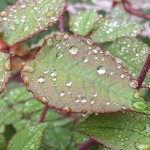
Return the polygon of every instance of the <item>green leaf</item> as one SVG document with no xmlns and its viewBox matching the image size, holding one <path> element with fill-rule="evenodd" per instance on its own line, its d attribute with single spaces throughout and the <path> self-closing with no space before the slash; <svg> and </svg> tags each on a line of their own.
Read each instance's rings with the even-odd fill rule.
<svg viewBox="0 0 150 150">
<path fill-rule="evenodd" d="M 10 64 L 9 55 L 5 53 L 0 52 L 0 94 L 2 92 L 6 85 L 6 82 L 7 84 L 9 77 L 10 79 L 11 73 L 11 68 Z"/>
<path fill-rule="evenodd" d="M 91 37 L 94 42 L 99 42 L 101 43 L 115 40 L 116 38 L 124 36 L 130 36 L 134 37 L 138 35 L 139 34 L 141 29 L 140 30 L 140 26 L 137 23 L 124 21 L 122 20 L 117 20 L 101 18 L 95 27 L 95 29 L 92 34 Z"/>
<path fill-rule="evenodd" d="M 145 44 L 138 40 L 134 38 L 124 37 L 120 38 L 118 38 L 108 47 L 107 48 L 108 51 L 116 57 L 116 59 L 126 67 L 129 69 L 130 74 L 136 79 L 137 79 L 140 74 L 141 71 L 143 67 L 148 55 L 150 52 L 150 48 Z M 143 85 L 148 86 L 150 87 L 150 72 L 148 72 L 148 73 L 143 84 Z"/>
<path fill-rule="evenodd" d="M 46 130 L 42 140 L 41 143 L 40 150 L 54 149 L 59 150 L 66 150 L 69 145 L 70 145 L 71 139 L 71 132 L 68 130 L 64 128 L 58 127 L 49 126 Z"/>
<path fill-rule="evenodd" d="M 0 112 L 1 115 L 0 120 L 0 126 L 3 125 L 8 125 L 14 123 L 14 122 L 19 121 L 20 117 L 21 119 L 21 114 L 18 113 L 11 110 L 7 111 Z"/>
<path fill-rule="evenodd" d="M 43 105 L 34 99 L 32 94 L 28 92 L 24 86 L 23 87 L 17 83 L 18 84 L 14 84 L 13 82 L 8 84 L 8 88 L 6 92 L 5 90 L 0 97 L 0 115 L 1 113 L 0 122 L 0 127 L 4 126 L 2 125 L 7 125 L 12 124 L 15 128 L 17 131 L 23 129 L 32 125 L 36 125 L 38 123 L 39 117 L 41 113 L 43 106 Z M 48 121 L 57 119 L 61 117 L 62 116 L 52 110 L 48 110 L 46 115 L 45 117 L 45 121 Z"/>
<path fill-rule="evenodd" d="M 55 34 L 57 35 L 52 35 L 52 37 L 46 40 L 35 60 L 26 63 L 22 71 L 22 75 L 24 82 L 27 86 L 28 90 L 32 92 L 37 99 L 46 104 L 50 107 L 55 107 L 61 109 L 65 111 L 82 112 L 84 113 L 89 112 L 106 112 L 122 110 L 127 109 L 140 111 L 149 113 L 148 107 L 139 95 L 137 98 L 137 91 L 135 90 L 137 82 L 133 80 L 129 75 L 126 69 L 125 69 L 109 55 L 108 51 L 103 51 L 98 47 L 92 45 L 91 41 L 83 39 L 77 36 L 70 36 L 66 34 Z"/>
<path fill-rule="evenodd" d="M 33 150 L 31 149 L 35 150 L 38 150 L 40 146 L 42 137 L 43 137 L 44 132 L 47 126 L 47 124 L 41 124 L 39 125 L 27 128 L 15 134 L 11 140 L 8 146 L 8 150 Z"/>
<path fill-rule="evenodd" d="M 1 133 L 0 136 L 0 150 L 5 150 L 6 148 L 6 142 L 4 137 Z"/>
<path fill-rule="evenodd" d="M 90 136 L 94 139 L 101 143 L 105 144 L 106 146 L 116 150 L 121 150 L 119 149 L 128 150 L 149 150 L 150 148 L 150 116 L 133 112 L 125 112 L 127 113 L 121 112 L 116 112 L 118 113 L 102 114 L 97 115 L 92 115 L 87 119 L 83 122 L 78 125 L 77 125 L 75 130 L 79 132 Z"/>
<path fill-rule="evenodd" d="M 34 35 L 53 25 L 61 16 L 63 14 L 66 3 L 66 1 L 64 0 L 50 0 L 52 1 L 46 0 L 40 0 L 24 1 L 18 0 L 13 6 L 9 7 L 6 11 L 2 11 L 0 14 L 0 22 L 3 33 L 2 38 L 7 45 L 11 46 L 20 41 L 22 41 L 28 38 L 30 38 Z"/>
<path fill-rule="evenodd" d="M 70 22 L 70 30 L 77 34 L 85 36 L 86 35 L 94 28 L 94 25 L 98 19 L 98 14 L 96 12 L 92 11 L 79 11 L 81 12 L 77 12 L 79 13 L 71 17 Z"/>
</svg>

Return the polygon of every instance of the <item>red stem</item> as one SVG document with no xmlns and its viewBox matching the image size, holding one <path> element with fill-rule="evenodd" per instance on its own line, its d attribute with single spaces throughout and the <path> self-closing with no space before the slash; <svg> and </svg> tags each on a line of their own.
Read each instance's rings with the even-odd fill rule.
<svg viewBox="0 0 150 150">
<path fill-rule="evenodd" d="M 59 30 L 60 32 L 64 32 L 64 21 L 62 16 L 59 20 Z"/>
<path fill-rule="evenodd" d="M 150 54 L 149 54 L 145 63 L 138 78 L 137 81 L 138 81 L 138 85 L 137 89 L 140 89 L 141 86 L 150 68 Z"/>
<path fill-rule="evenodd" d="M 123 8 L 124 6 L 125 11 L 133 15 L 144 18 L 150 20 L 150 14 L 143 14 L 143 12 L 136 10 L 134 10 L 131 6 L 130 2 L 129 2 L 126 0 L 122 0 Z"/>
<path fill-rule="evenodd" d="M 92 144 L 96 143 L 91 139 L 89 139 L 89 140 L 81 145 L 80 146 L 78 149 L 79 150 L 87 150 L 87 148 L 89 148 Z"/>
<path fill-rule="evenodd" d="M 112 3 L 112 8 L 116 7 L 120 2 L 114 1 Z"/>
<path fill-rule="evenodd" d="M 46 113 L 48 109 L 48 106 L 46 105 L 44 105 L 42 112 L 40 116 L 39 123 L 42 123 L 44 120 Z"/>
</svg>

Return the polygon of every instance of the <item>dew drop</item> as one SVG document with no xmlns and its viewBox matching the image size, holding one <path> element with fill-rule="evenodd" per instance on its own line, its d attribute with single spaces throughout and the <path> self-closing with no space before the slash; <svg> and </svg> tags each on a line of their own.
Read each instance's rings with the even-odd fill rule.
<svg viewBox="0 0 150 150">
<path fill-rule="evenodd" d="M 24 72 L 28 72 L 31 73 L 35 72 L 35 68 L 31 67 L 32 66 L 25 65 L 23 69 Z"/>
<path fill-rule="evenodd" d="M 51 38 L 50 37 L 47 41 L 47 45 L 51 47 L 53 44 L 53 39 Z"/>
<path fill-rule="evenodd" d="M 71 112 L 71 108 L 69 107 L 64 107 L 63 106 L 62 111 L 68 112 Z"/>
<path fill-rule="evenodd" d="M 140 97 L 140 93 L 137 91 L 135 92 L 133 97 L 136 99 L 139 99 Z"/>
<path fill-rule="evenodd" d="M 44 68 L 43 71 L 44 75 L 45 74 L 49 73 L 49 69 L 48 68 Z"/>
<path fill-rule="evenodd" d="M 110 102 L 106 102 L 106 105 L 109 106 L 110 104 Z"/>
<path fill-rule="evenodd" d="M 77 97 L 75 100 L 76 103 L 79 103 L 80 101 L 79 97 L 78 99 Z"/>
<path fill-rule="evenodd" d="M 135 103 L 134 101 L 132 105 L 133 107 L 134 108 L 140 110 L 145 110 L 149 107 L 146 105 L 147 104 L 141 101 L 135 101 Z"/>
<path fill-rule="evenodd" d="M 94 103 L 95 105 L 95 101 L 93 99 L 90 103 L 93 105 Z"/>
<path fill-rule="evenodd" d="M 70 87 L 72 84 L 72 82 L 68 80 L 66 83 L 66 86 Z"/>
<path fill-rule="evenodd" d="M 45 78 L 42 76 L 41 75 L 38 79 L 38 83 L 44 83 L 45 82 Z"/>
<path fill-rule="evenodd" d="M 71 47 L 70 47 L 69 51 L 72 55 L 76 55 L 78 52 L 79 51 L 78 48 L 77 48 L 73 46 Z"/>
<path fill-rule="evenodd" d="M 50 17 L 54 16 L 55 12 L 49 12 L 45 14 L 46 17 Z"/>
<path fill-rule="evenodd" d="M 99 66 L 97 69 L 98 74 L 101 75 L 105 74 L 106 72 L 106 68 L 102 66 Z"/>
<path fill-rule="evenodd" d="M 7 16 L 7 12 L 6 11 L 2 11 L 0 14 L 1 17 L 6 17 Z"/>
<path fill-rule="evenodd" d="M 119 58 L 115 58 L 115 59 L 117 63 L 121 63 L 123 61 Z"/>
<path fill-rule="evenodd" d="M 56 77 L 57 75 L 57 74 L 56 70 L 53 70 L 50 74 L 51 77 Z"/>
<path fill-rule="evenodd" d="M 86 103 L 87 101 L 86 97 L 82 97 L 81 100 L 82 103 Z"/>
<path fill-rule="evenodd" d="M 44 104 L 48 104 L 48 101 L 46 97 L 44 97 L 41 99 Z"/>
<path fill-rule="evenodd" d="M 61 90 L 60 95 L 62 98 L 65 94 L 65 92 L 63 91 L 62 92 Z"/>
<path fill-rule="evenodd" d="M 63 36 L 64 40 L 66 40 L 70 37 L 66 34 Z"/>
<path fill-rule="evenodd" d="M 82 116 L 86 116 L 87 115 L 87 111 L 86 110 L 82 110 L 81 112 Z"/>
<path fill-rule="evenodd" d="M 90 60 L 89 59 L 88 57 L 84 57 L 83 60 L 84 63 L 86 63 Z"/>
<path fill-rule="evenodd" d="M 63 53 L 60 52 L 56 54 L 56 58 L 60 59 L 61 58 L 63 57 Z"/>
<path fill-rule="evenodd" d="M 130 83 L 130 87 L 134 88 L 134 89 L 138 87 L 138 81 L 136 80 L 132 80 Z"/>
<path fill-rule="evenodd" d="M 61 41 L 62 37 L 63 36 L 57 35 L 55 37 L 56 41 Z"/>
<path fill-rule="evenodd" d="M 121 79 L 125 78 L 125 76 L 126 75 L 122 74 L 120 76 Z"/>
</svg>

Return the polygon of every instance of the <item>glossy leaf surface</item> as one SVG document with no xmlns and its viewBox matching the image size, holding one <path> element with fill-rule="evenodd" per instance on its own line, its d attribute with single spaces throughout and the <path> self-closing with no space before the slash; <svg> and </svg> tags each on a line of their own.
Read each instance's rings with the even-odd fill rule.
<svg viewBox="0 0 150 150">
<path fill-rule="evenodd" d="M 7 45 L 11 46 L 20 41 L 30 38 L 37 33 L 38 33 L 46 28 L 53 25 L 61 16 L 63 13 L 65 8 L 66 2 L 65 0 L 50 0 L 52 1 L 46 0 L 18 0 L 14 5 L 9 7 L 6 11 L 2 11 L 0 14 L 0 23 L 1 27 L 0 27 L 3 33 L 1 38 L 2 38 Z"/>
<path fill-rule="evenodd" d="M 116 112 L 118 113 L 102 114 L 96 115 L 92 115 L 87 119 L 83 122 L 78 125 L 77 125 L 76 129 L 78 132 L 83 133 L 90 136 L 94 139 L 110 148 L 117 150 L 123 149 L 124 150 L 149 150 L 150 148 L 150 116 L 145 115 L 137 113 L 131 112 L 121 113 L 123 112 Z"/>
<path fill-rule="evenodd" d="M 130 73 L 136 80 L 140 74 L 141 71 L 147 58 L 149 53 L 150 53 L 150 48 L 145 44 L 138 40 L 134 38 L 122 37 L 117 39 L 106 49 L 110 51 L 111 55 L 112 54 L 119 60 L 120 58 L 120 63 L 121 63 L 126 67 L 128 67 Z M 148 72 L 148 73 L 143 84 L 143 85 L 148 86 L 150 87 L 150 72 Z"/>
<path fill-rule="evenodd" d="M 111 57 L 107 51 L 103 51 L 98 47 L 92 45 L 91 41 L 75 36 L 70 36 L 66 34 L 62 35 L 57 34 L 46 40 L 35 60 L 26 63 L 23 69 L 22 74 L 24 82 L 27 86 L 28 90 L 32 92 L 36 98 L 40 100 L 40 101 L 49 105 L 49 107 L 55 107 L 66 111 L 81 112 L 106 112 L 122 110 L 127 109 L 136 109 L 139 111 L 148 111 L 148 106 L 147 106 L 134 88 L 136 88 L 137 82 L 131 79 L 126 69 L 120 65 L 120 62 L 116 61 Z"/>
<path fill-rule="evenodd" d="M 129 36 L 133 37 L 137 36 L 140 32 L 141 28 L 137 23 L 124 21 L 125 20 L 117 20 L 101 18 L 95 27 L 95 29 L 92 34 L 91 37 L 94 42 L 97 42 L 101 43 L 115 40 L 117 38 L 124 36 Z"/>
<path fill-rule="evenodd" d="M 78 13 L 78 14 L 71 17 L 70 22 L 70 30 L 77 34 L 85 36 L 86 35 L 94 28 L 94 25 L 98 19 L 99 18 L 97 13 L 92 11 L 81 11 L 79 12 Z"/>
</svg>

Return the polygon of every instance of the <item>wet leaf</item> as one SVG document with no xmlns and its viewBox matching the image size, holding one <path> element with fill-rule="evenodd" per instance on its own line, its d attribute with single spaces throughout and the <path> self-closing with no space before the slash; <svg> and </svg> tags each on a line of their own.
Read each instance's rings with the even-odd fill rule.
<svg viewBox="0 0 150 150">
<path fill-rule="evenodd" d="M 81 112 L 85 114 L 87 112 L 97 112 L 101 113 L 128 109 L 140 111 L 149 113 L 148 107 L 142 99 L 134 88 L 137 88 L 137 83 L 134 79 L 133 81 L 125 68 L 121 66 L 119 62 L 114 60 L 109 54 L 108 51 L 103 51 L 98 47 L 92 45 L 91 40 L 83 39 L 77 36 L 69 36 L 66 34 L 57 34 L 46 40 L 35 60 L 26 63 L 22 71 L 22 76 L 25 83 L 29 91 L 31 91 L 37 99 L 46 104 L 50 107 L 55 107 L 63 110 L 69 112 L 71 111 L 76 112 Z"/>
<path fill-rule="evenodd" d="M 116 150 L 121 150 L 119 149 L 128 150 L 149 150 L 150 148 L 150 142 L 149 144 L 150 138 L 150 116 L 145 115 L 133 112 L 127 112 L 125 113 L 119 112 L 115 113 L 105 114 L 93 115 L 92 115 L 87 119 L 83 122 L 76 126 L 76 131 L 90 136 L 94 139 L 101 143 L 106 145 L 106 146 Z"/>
<path fill-rule="evenodd" d="M 1 133 L 0 135 L 0 150 L 6 150 L 6 142 L 4 137 Z"/>
<path fill-rule="evenodd" d="M 112 41 L 119 37 L 125 36 L 129 36 L 133 37 L 137 36 L 140 32 L 141 28 L 137 23 L 124 21 L 122 20 L 117 20 L 101 18 L 95 27 L 95 32 L 94 30 L 91 36 L 92 40 L 95 42 L 103 43 L 104 42 Z"/>
<path fill-rule="evenodd" d="M 27 128 L 15 134 L 11 140 L 8 146 L 8 150 L 15 150 L 19 149 L 26 150 L 38 150 L 40 146 L 41 140 L 43 136 L 45 130 L 47 126 L 47 124 L 41 124 L 39 125 Z"/>
<path fill-rule="evenodd" d="M 11 67 L 9 58 L 9 54 L 4 53 L 0 52 L 0 94 L 2 92 L 5 87 L 5 85 L 10 77 L 11 75 Z"/>
<path fill-rule="evenodd" d="M 62 150 L 66 150 L 70 144 L 72 136 L 71 138 L 71 131 L 68 130 L 64 128 L 58 127 L 49 126 L 46 130 L 42 140 L 41 143 L 40 150 L 55 149 Z"/>
<path fill-rule="evenodd" d="M 18 0 L 13 6 L 9 7 L 6 11 L 2 11 L 0 14 L 0 20 L 1 28 L 3 32 L 2 38 L 7 45 L 11 46 L 20 41 L 22 41 L 28 38 L 31 38 L 32 36 L 50 26 L 58 20 L 63 13 L 65 8 L 66 2 L 65 0 L 50 0 L 52 1 L 46 0 L 22 0 Z"/>
<path fill-rule="evenodd" d="M 79 13 L 71 17 L 70 22 L 70 30 L 77 34 L 85 36 L 86 35 L 94 28 L 94 25 L 98 19 L 99 18 L 97 13 L 93 11 L 79 11 L 81 12 L 77 12 Z"/>
<path fill-rule="evenodd" d="M 141 71 L 143 67 L 148 55 L 150 52 L 150 48 L 145 44 L 138 40 L 134 38 L 133 38 L 124 37 L 116 39 L 108 48 L 107 46 L 107 50 L 111 52 L 119 61 L 120 58 L 120 62 L 126 67 L 128 67 L 130 73 L 136 80 L 140 74 Z M 148 72 L 148 73 L 143 84 L 143 85 L 148 86 L 150 87 L 150 72 Z"/>
<path fill-rule="evenodd" d="M 28 92 L 27 91 L 25 87 L 18 84 L 19 83 L 15 84 L 13 82 L 8 84 L 8 87 L 7 91 L 4 91 L 1 96 L 0 99 L 0 115 L 1 113 L 0 122 L 0 129 L 3 125 L 4 126 L 11 124 L 14 126 L 17 131 L 20 130 L 21 130 L 32 125 L 36 125 L 38 123 L 39 117 L 41 113 L 43 106 L 43 105 L 34 99 L 32 94 Z M 61 117 L 58 113 L 52 110 L 48 110 L 44 122 L 57 119 Z"/>
</svg>

